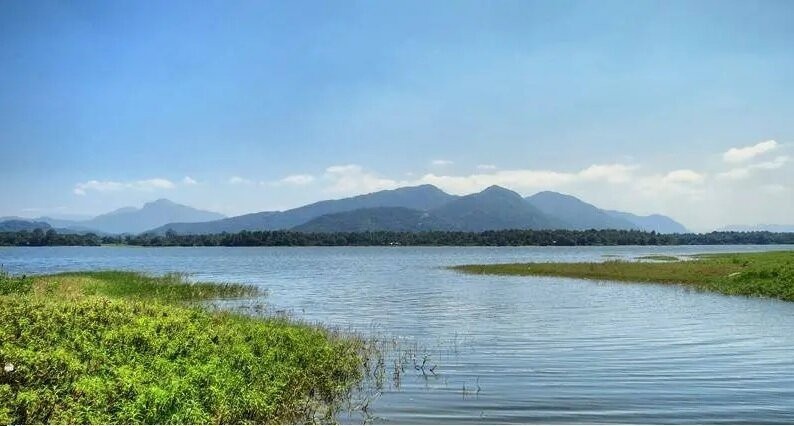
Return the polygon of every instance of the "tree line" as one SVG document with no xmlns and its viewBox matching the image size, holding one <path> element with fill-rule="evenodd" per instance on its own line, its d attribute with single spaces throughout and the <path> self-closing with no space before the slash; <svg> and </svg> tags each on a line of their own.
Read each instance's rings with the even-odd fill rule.
<svg viewBox="0 0 794 426">
<path fill-rule="evenodd" d="M 122 245 L 154 247 L 169 246 L 392 246 L 396 245 L 415 246 L 587 246 L 610 245 L 711 245 L 734 244 L 794 244 L 794 233 L 752 232 L 722 232 L 674 234 L 663 234 L 634 230 L 510 230 L 473 232 L 438 231 L 416 232 L 372 231 L 364 232 L 305 233 L 292 231 L 245 231 L 234 233 L 191 235 L 180 235 L 170 231 L 163 235 L 147 234 L 114 236 L 100 236 L 93 234 L 61 234 L 52 229 L 45 231 L 37 229 L 33 231 L 7 232 L 0 233 L 0 246 L 73 246 Z"/>
</svg>

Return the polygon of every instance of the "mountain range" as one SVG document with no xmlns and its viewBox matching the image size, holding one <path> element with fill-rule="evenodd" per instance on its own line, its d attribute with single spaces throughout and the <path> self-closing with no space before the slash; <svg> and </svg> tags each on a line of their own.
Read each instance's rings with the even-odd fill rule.
<svg viewBox="0 0 794 426">
<path fill-rule="evenodd" d="M 271 211 L 247 214 L 204 223 L 169 223 L 152 231 L 156 233 L 163 233 L 169 229 L 179 234 L 199 234 L 228 232 L 232 233 L 244 230 L 267 230 L 290 229 L 324 215 L 378 207 L 399 207 L 422 211 L 433 209 L 447 203 L 456 198 L 431 185 L 423 185 L 414 187 L 406 187 L 393 190 L 385 190 L 338 200 L 326 200 L 289 210 L 283 211 Z"/>
<path fill-rule="evenodd" d="M 351 232 L 385 230 L 392 231 L 425 231 L 430 230 L 475 231 L 510 229 L 635 229 L 668 233 L 686 232 L 686 228 L 669 217 L 659 215 L 639 216 L 628 213 L 603 210 L 569 195 L 546 191 L 524 198 L 516 192 L 497 186 L 492 186 L 480 192 L 463 196 L 450 195 L 431 184 L 383 191 L 336 200 L 326 200 L 289 210 L 260 212 L 199 223 L 169 223 L 149 231 L 158 234 L 163 234 L 170 230 L 178 234 L 236 233 L 245 230 L 292 230 L 306 232 Z"/>
<path fill-rule="evenodd" d="M 100 234 L 118 234 L 127 233 L 136 234 L 173 222 L 200 222 L 217 220 L 226 217 L 222 214 L 197 209 L 170 201 L 166 199 L 161 199 L 144 204 L 141 208 L 131 207 L 125 207 L 85 220 L 71 220 L 42 217 L 34 219 L 28 219 L 13 217 L 0 218 L 0 231 L 7 228 L 6 222 L 13 222 L 43 223 L 51 227 L 57 228 L 58 232 L 64 232 L 81 233 L 92 232 Z"/>
<path fill-rule="evenodd" d="M 45 232 L 53 227 L 49 224 L 42 221 L 28 221 L 30 220 L 11 218 L 13 219 L 3 218 L 0 221 L 0 232 L 9 232 L 32 231 L 36 229 L 41 229 Z"/>
<path fill-rule="evenodd" d="M 685 233 L 687 228 L 669 217 L 660 215 L 640 216 L 624 212 L 601 209 L 572 196 L 549 191 L 540 192 L 525 198 L 513 191 L 494 185 L 480 192 L 463 196 L 451 195 L 432 185 L 422 185 L 381 191 L 342 199 L 321 201 L 285 211 L 268 211 L 229 217 L 220 214 L 196 209 L 163 199 L 147 203 L 141 208 L 128 207 L 82 221 L 37 218 L 32 221 L 18 218 L 0 218 L 0 229 L 35 229 L 43 224 L 55 228 L 60 232 L 137 233 L 147 232 L 162 235 L 169 231 L 181 234 L 235 233 L 245 230 L 292 230 L 306 232 L 415 231 L 468 231 L 473 232 L 508 229 L 570 229 L 575 230 L 598 229 L 633 229 L 663 233 Z"/>
</svg>

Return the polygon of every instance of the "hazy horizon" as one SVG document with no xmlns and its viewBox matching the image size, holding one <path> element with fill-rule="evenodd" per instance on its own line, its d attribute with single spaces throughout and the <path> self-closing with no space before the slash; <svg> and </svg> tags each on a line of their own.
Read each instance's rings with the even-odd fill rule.
<svg viewBox="0 0 794 426">
<path fill-rule="evenodd" d="M 453 194 L 471 194 L 495 183 L 527 196 L 545 189 L 570 194 L 602 208 L 669 216 L 698 232 L 738 224 L 791 224 L 794 216 L 794 100 L 793 4 L 786 2 L 454 2 L 345 3 L 177 2 L 155 3 L 93 2 L 7 2 L 0 4 L 0 124 L 3 158 L 0 215 L 21 217 L 95 215 L 161 198 L 228 215 L 288 209 L 316 201 L 427 183 Z"/>
</svg>

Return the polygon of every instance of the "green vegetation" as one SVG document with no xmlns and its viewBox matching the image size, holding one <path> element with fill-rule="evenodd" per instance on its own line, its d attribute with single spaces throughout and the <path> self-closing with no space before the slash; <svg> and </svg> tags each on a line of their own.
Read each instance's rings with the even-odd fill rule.
<svg viewBox="0 0 794 426">
<path fill-rule="evenodd" d="M 13 276 L 3 270 L 0 270 L 0 296 L 15 295 L 22 295 L 30 293 L 32 290 L 32 279 L 25 276 Z"/>
<path fill-rule="evenodd" d="M 103 243 L 103 239 L 94 234 L 62 234 L 52 229 L 45 230 L 38 228 L 32 231 L 0 232 L 0 246 L 97 246 Z"/>
<path fill-rule="evenodd" d="M 639 256 L 635 259 L 642 260 L 665 261 L 677 261 L 680 259 L 679 258 L 675 256 L 661 255 L 646 255 L 642 256 Z"/>
<path fill-rule="evenodd" d="M 222 298 L 247 297 L 257 294 L 256 287 L 205 283 L 189 283 L 177 275 L 153 277 L 127 272 L 91 272 L 28 277 L 17 277 L 0 272 L 0 423 L 281 423 L 330 422 L 365 373 L 366 349 L 363 340 L 334 334 L 324 329 L 279 318 L 258 319 L 226 312 L 202 310 L 200 301 Z"/>
<path fill-rule="evenodd" d="M 194 235 L 180 235 L 170 231 L 164 235 L 150 234 L 111 236 L 60 234 L 54 232 L 37 230 L 32 232 L 0 232 L 0 246 L 92 246 L 103 245 L 158 246 L 385 246 L 392 245 L 415 246 L 606 246 L 629 245 L 710 245 L 733 244 L 794 244 L 794 233 L 748 232 L 714 232 L 703 234 L 663 234 L 633 230 L 509 230 L 473 232 L 439 231 L 415 232 L 383 231 L 345 232 L 248 231 L 231 234 L 227 233 Z"/>
<path fill-rule="evenodd" d="M 559 276 L 564 277 L 635 282 L 680 284 L 689 285 L 699 290 L 716 292 L 724 294 L 774 298 L 794 302 L 794 251 L 756 253 L 700 255 L 693 260 L 669 262 L 641 262 L 609 261 L 601 263 L 534 263 L 454 266 L 455 270 L 474 274 Z"/>
<path fill-rule="evenodd" d="M 185 275 L 173 273 L 155 277 L 127 271 L 101 271 L 99 272 L 88 272 L 66 273 L 49 276 L 51 280 L 65 279 L 69 282 L 77 281 L 82 291 L 88 295 L 96 294 L 119 298 L 153 299 L 163 302 L 182 302 L 243 297 L 252 297 L 261 295 L 261 291 L 256 287 L 248 285 L 225 283 L 187 282 Z"/>
</svg>

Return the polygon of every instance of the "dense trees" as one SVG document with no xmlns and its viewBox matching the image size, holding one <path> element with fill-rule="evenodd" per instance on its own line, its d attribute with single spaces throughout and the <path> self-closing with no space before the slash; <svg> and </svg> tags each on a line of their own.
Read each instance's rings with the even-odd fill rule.
<svg viewBox="0 0 794 426">
<path fill-rule="evenodd" d="M 38 228 L 32 231 L 6 232 L 0 232 L 0 246 L 95 246 L 103 243 L 102 239 L 94 234 L 58 234 L 54 229 L 49 229 L 45 231 Z"/>
<path fill-rule="evenodd" d="M 763 244 L 794 244 L 794 233 L 748 232 L 714 232 L 702 234 L 663 234 L 631 230 L 588 230 L 584 231 L 564 230 L 513 230 L 474 232 L 454 232 L 450 231 L 412 232 L 375 231 L 369 232 L 304 233 L 291 231 L 244 231 L 237 233 L 194 235 L 181 235 L 171 232 L 161 235 L 147 234 L 100 237 L 94 234 L 59 234 L 53 230 L 45 231 L 38 229 L 33 231 L 11 232 L 0 233 L 0 246 L 33 246 L 74 245 L 89 246 L 104 244 L 116 244 L 142 246 L 381 246 L 393 245 L 452 246 L 570 246 L 593 245 L 676 245 Z"/>
</svg>

